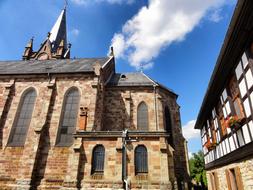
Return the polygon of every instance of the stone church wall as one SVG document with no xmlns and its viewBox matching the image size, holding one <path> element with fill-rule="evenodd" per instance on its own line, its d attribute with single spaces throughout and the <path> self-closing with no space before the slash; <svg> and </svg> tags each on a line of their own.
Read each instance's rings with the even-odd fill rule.
<svg viewBox="0 0 253 190">
<path fill-rule="evenodd" d="M 94 126 L 95 116 L 96 97 L 97 89 L 92 87 L 94 82 L 92 77 L 76 76 L 70 77 L 62 75 L 56 78 L 52 77 L 51 83 L 48 82 L 48 78 L 38 77 L 17 78 L 10 88 L 10 81 L 7 80 L 0 82 L 0 89 L 2 89 L 0 100 L 5 109 L 2 111 L 2 115 L 7 114 L 5 117 L 1 117 L 1 124 L 3 124 L 0 129 L 2 134 L 0 139 L 2 146 L 0 153 L 0 186 L 7 183 L 14 185 L 17 184 L 28 186 L 32 179 L 36 186 L 38 182 L 44 185 L 51 183 L 61 185 L 63 182 L 68 166 L 68 160 L 69 154 L 73 149 L 69 147 L 59 147 L 55 146 L 62 108 L 65 92 L 72 87 L 77 87 L 80 91 L 80 106 L 89 107 L 87 126 L 91 129 Z M 32 87 L 36 90 L 37 94 L 36 100 L 31 122 L 28 131 L 24 147 L 9 147 L 7 144 L 9 136 L 19 104 L 23 92 Z M 9 94 L 9 98 L 4 97 Z M 11 105 L 6 106 L 7 103 Z M 44 177 L 43 181 L 40 180 Z M 78 123 L 76 126 L 79 127 Z"/>
<path fill-rule="evenodd" d="M 64 75 L 51 76 L 51 81 L 47 77 L 31 76 L 22 78 L 18 77 L 14 80 L 5 79 L 0 82 L 0 103 L 4 106 L 0 109 L 1 119 L 1 126 L 0 130 L 1 134 L 0 165 L 0 188 L 11 189 L 18 187 L 25 189 L 30 189 L 30 184 L 33 189 L 57 189 L 80 186 L 84 189 L 100 188 L 119 189 L 123 188 L 121 176 L 122 170 L 122 143 L 121 138 L 110 137 L 92 138 L 78 138 L 82 145 L 76 152 L 75 143 L 70 147 L 60 147 L 56 146 L 56 141 L 65 93 L 72 87 L 78 88 L 80 93 L 80 101 L 79 108 L 83 107 L 88 108 L 87 126 L 86 131 L 98 131 L 102 128 L 103 131 L 122 131 L 125 127 L 135 131 L 137 127 L 137 106 L 143 101 L 147 104 L 148 108 L 149 126 L 149 131 L 153 132 L 158 131 L 164 132 L 164 106 L 168 105 L 171 112 L 173 131 L 176 146 L 175 151 L 167 144 L 165 137 L 140 137 L 137 142 L 132 142 L 127 151 L 127 168 L 131 189 L 169 189 L 172 187 L 176 177 L 183 176 L 181 180 L 186 179 L 184 175 L 186 162 L 184 153 L 184 140 L 181 133 L 181 127 L 179 111 L 179 107 L 176 103 L 176 97 L 161 90 L 154 91 L 153 87 L 125 88 L 104 87 L 96 76 L 72 74 L 72 76 Z M 23 92 L 33 86 L 37 93 L 32 119 L 26 139 L 24 147 L 9 147 L 7 144 L 9 136 L 19 104 Z M 104 176 L 91 176 L 92 149 L 98 144 L 103 144 L 106 150 Z M 149 172 L 147 176 L 136 176 L 134 162 L 134 148 L 139 145 L 145 145 L 148 151 L 148 162 Z M 76 127 L 79 130 L 80 109 L 79 111 Z M 175 177 L 174 170 L 177 173 Z"/>
</svg>

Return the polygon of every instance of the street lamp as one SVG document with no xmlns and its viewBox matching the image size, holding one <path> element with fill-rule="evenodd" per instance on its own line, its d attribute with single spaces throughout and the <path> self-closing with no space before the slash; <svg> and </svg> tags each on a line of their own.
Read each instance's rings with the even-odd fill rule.
<svg viewBox="0 0 253 190">
<path fill-rule="evenodd" d="M 126 129 L 122 131 L 122 179 L 124 184 L 124 188 L 125 190 L 129 190 L 129 186 L 127 176 L 127 147 L 126 149 L 127 143 L 136 142 L 139 140 L 135 139 L 131 139 L 128 135 L 128 130 Z"/>
</svg>

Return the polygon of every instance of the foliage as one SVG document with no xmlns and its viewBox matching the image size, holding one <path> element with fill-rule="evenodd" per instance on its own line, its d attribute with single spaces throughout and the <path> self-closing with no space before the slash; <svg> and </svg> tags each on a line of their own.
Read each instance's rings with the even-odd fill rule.
<svg viewBox="0 0 253 190">
<path fill-rule="evenodd" d="M 204 160 L 204 156 L 202 151 L 197 152 L 199 153 L 194 153 L 192 158 L 189 159 L 191 177 L 197 184 L 201 184 L 202 187 L 206 187 L 207 185 L 206 173 L 205 168 Z"/>
</svg>

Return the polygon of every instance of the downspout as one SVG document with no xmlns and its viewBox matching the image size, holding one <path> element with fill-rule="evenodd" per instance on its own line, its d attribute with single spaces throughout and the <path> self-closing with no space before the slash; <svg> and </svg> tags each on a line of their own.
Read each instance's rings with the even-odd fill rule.
<svg viewBox="0 0 253 190">
<path fill-rule="evenodd" d="M 126 145 L 127 141 L 126 140 L 128 131 L 126 128 L 123 132 L 122 130 L 122 180 L 124 185 L 124 189 L 127 190 L 128 190 L 128 186 L 127 173 L 127 154 L 126 150 L 127 152 Z"/>
<path fill-rule="evenodd" d="M 153 85 L 154 91 L 154 103 L 155 117 L 156 131 L 158 131 L 158 119 L 157 116 L 158 118 L 157 107 L 157 97 L 156 86 L 158 85 Z"/>
</svg>

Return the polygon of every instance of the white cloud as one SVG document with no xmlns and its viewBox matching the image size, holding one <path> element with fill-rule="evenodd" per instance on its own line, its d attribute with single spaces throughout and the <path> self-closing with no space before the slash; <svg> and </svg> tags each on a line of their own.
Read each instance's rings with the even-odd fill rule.
<svg viewBox="0 0 253 190">
<path fill-rule="evenodd" d="M 161 50 L 174 42 L 182 41 L 188 33 L 192 31 L 199 23 L 204 16 L 210 11 L 215 13 L 213 16 L 213 21 L 217 21 L 220 17 L 218 17 L 219 13 L 214 11 L 221 8 L 226 3 L 230 3 L 234 0 L 149 0 L 148 6 L 142 7 L 139 12 L 124 24 L 121 31 L 115 34 L 112 40 L 111 45 L 114 47 L 116 58 L 124 58 L 133 66 L 137 69 L 144 68 L 146 64 L 150 64 L 154 58 L 158 56 Z"/>
<path fill-rule="evenodd" d="M 86 5 L 90 3 L 103 3 L 103 2 L 111 4 L 121 4 L 125 3 L 126 4 L 130 4 L 134 3 L 135 0 L 71 0 L 72 2 L 73 3 L 77 5 Z"/>
<path fill-rule="evenodd" d="M 183 134 L 186 139 L 188 140 L 196 138 L 199 138 L 200 136 L 200 131 L 196 129 L 194 129 L 194 126 L 196 122 L 196 120 L 192 120 L 190 121 L 182 127 Z"/>
<path fill-rule="evenodd" d="M 209 19 L 210 21 L 218 23 L 219 22 L 223 19 L 223 16 L 221 14 L 221 9 L 216 9 L 218 10 L 214 10 L 210 15 Z"/>
<path fill-rule="evenodd" d="M 80 31 L 81 30 L 75 28 L 71 30 L 71 34 L 75 37 L 77 37 L 79 35 Z"/>
</svg>

